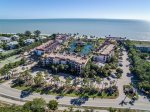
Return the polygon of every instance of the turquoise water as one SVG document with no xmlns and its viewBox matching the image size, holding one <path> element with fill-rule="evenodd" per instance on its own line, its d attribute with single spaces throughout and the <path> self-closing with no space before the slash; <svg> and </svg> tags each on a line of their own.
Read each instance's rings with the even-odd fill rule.
<svg viewBox="0 0 150 112">
<path fill-rule="evenodd" d="M 88 55 L 91 51 L 93 47 L 92 45 L 88 44 L 86 45 L 85 45 L 80 54 L 83 55 Z"/>
<path fill-rule="evenodd" d="M 82 49 L 80 53 L 78 54 L 83 55 L 88 55 L 91 51 L 93 47 L 91 44 L 86 44 Z M 74 42 L 70 44 L 70 52 L 74 52 L 74 51 L 76 48 L 76 43 Z"/>
<path fill-rule="evenodd" d="M 31 19 L 27 20 L 0 20 L 0 33 L 21 33 L 25 31 L 25 30 L 29 30 L 33 31 L 39 29 L 44 34 L 61 33 L 78 33 L 87 35 L 91 35 L 100 36 L 102 37 L 110 35 L 113 36 L 117 36 L 126 37 L 129 39 L 146 40 L 150 40 L 150 23 L 145 21 L 133 20 L 126 20 L 108 19 Z"/>
<path fill-rule="evenodd" d="M 74 42 L 70 44 L 70 51 L 69 49 L 70 52 L 74 52 L 74 51 L 76 48 L 76 43 Z"/>
</svg>

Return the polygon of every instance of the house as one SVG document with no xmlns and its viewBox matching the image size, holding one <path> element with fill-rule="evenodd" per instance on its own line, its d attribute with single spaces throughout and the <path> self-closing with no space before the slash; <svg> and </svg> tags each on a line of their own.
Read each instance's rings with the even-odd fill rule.
<svg viewBox="0 0 150 112">
<path fill-rule="evenodd" d="M 35 42 L 35 39 L 27 39 L 24 41 L 26 45 L 29 45 Z"/>
<path fill-rule="evenodd" d="M 0 53 L 4 52 L 4 50 L 0 48 Z"/>
<path fill-rule="evenodd" d="M 15 49 L 17 47 L 18 43 L 17 41 L 14 41 L 7 43 L 8 48 L 11 49 Z"/>
<path fill-rule="evenodd" d="M 47 39 L 47 37 L 45 36 L 40 36 L 35 38 L 37 39 L 35 40 L 39 40 L 37 41 Z"/>
<path fill-rule="evenodd" d="M 10 38 L 14 41 L 20 40 L 19 39 L 20 37 L 18 35 L 14 35 Z"/>
<path fill-rule="evenodd" d="M 3 43 L 7 43 L 11 41 L 11 38 L 7 37 L 0 37 L 0 41 Z"/>
<path fill-rule="evenodd" d="M 57 34 L 55 40 L 59 42 L 60 43 L 62 43 L 66 41 L 69 37 L 68 35 L 64 34 Z"/>
<path fill-rule="evenodd" d="M 135 45 L 136 49 L 141 51 L 142 52 L 150 52 L 150 45 Z"/>
</svg>

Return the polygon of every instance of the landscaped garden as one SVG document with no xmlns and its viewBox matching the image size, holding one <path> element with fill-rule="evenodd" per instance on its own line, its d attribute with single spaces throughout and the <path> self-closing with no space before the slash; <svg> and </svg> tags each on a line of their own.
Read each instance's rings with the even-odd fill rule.
<svg viewBox="0 0 150 112">
<path fill-rule="evenodd" d="M 19 77 L 15 80 L 13 82 L 12 87 L 25 91 L 35 92 L 39 92 L 41 94 L 53 94 L 59 96 L 85 96 L 95 98 L 95 97 L 106 98 L 114 98 L 118 97 L 118 90 L 114 83 L 112 83 L 108 86 L 106 85 L 109 85 L 105 83 L 103 84 L 101 83 L 101 79 L 99 78 L 95 79 L 95 82 L 100 86 L 95 86 L 95 85 L 91 79 L 87 78 L 82 79 L 78 78 L 74 80 L 70 77 L 66 78 L 65 81 L 62 81 L 58 75 L 55 75 L 51 77 L 49 81 L 44 80 L 48 78 L 49 78 L 47 72 L 43 73 L 46 75 L 44 75 L 40 72 L 39 71 L 35 77 L 33 77 L 29 71 L 24 71 L 26 72 L 21 73 Z M 101 86 L 102 86 L 102 88 L 98 87 Z"/>
<path fill-rule="evenodd" d="M 82 55 L 88 55 L 91 51 L 93 47 L 92 43 L 88 42 L 85 42 L 81 40 L 76 40 L 70 44 L 69 48 L 69 52 L 72 53 L 74 52 L 75 53 Z"/>
<path fill-rule="evenodd" d="M 138 95 L 134 88 L 132 87 L 134 86 L 129 85 L 125 85 L 123 86 L 124 92 L 128 98 L 133 99 L 131 98 L 135 98 L 137 100 L 138 99 Z"/>
</svg>

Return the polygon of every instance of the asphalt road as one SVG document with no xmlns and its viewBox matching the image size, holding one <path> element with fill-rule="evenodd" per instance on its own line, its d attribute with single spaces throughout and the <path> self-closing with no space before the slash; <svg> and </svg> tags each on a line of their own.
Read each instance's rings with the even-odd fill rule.
<svg viewBox="0 0 150 112">
<path fill-rule="evenodd" d="M 123 60 L 123 66 L 122 68 L 124 69 L 123 73 L 123 77 L 119 80 L 117 81 L 117 85 L 119 89 L 119 97 L 116 99 L 106 99 L 94 98 L 96 99 L 91 98 L 83 104 L 81 105 L 84 106 L 101 107 L 106 107 L 123 108 L 127 108 L 143 110 L 150 110 L 150 101 L 149 103 L 148 99 L 144 99 L 141 95 L 139 98 L 139 100 L 135 101 L 134 105 L 130 105 L 128 102 L 131 100 L 127 98 L 126 98 L 123 92 L 123 85 L 126 84 L 130 83 L 130 78 L 129 78 L 126 76 L 129 71 L 129 67 L 126 67 L 127 63 L 128 64 L 130 63 L 125 59 L 128 58 L 126 51 L 125 53 L 124 51 Z M 0 85 L 0 96 L 2 95 L 9 96 L 13 98 L 24 100 L 31 100 L 38 97 L 42 97 L 43 98 L 48 102 L 49 100 L 56 99 L 56 96 L 50 95 L 44 95 L 46 94 L 41 95 L 37 93 L 33 93 L 33 94 L 21 99 L 20 96 L 21 91 L 13 88 L 9 87 L 9 82 L 7 82 Z M 76 99 L 76 97 L 69 97 L 65 96 L 62 98 L 58 99 L 59 104 L 71 105 L 71 103 L 72 99 Z M 13 102 L 13 100 L 12 99 L 8 99 L 6 98 L 0 97 L 0 100 L 5 100 L 7 102 Z M 14 101 L 15 104 L 21 105 L 24 103 L 21 101 Z M 124 101 L 124 98 L 126 103 L 127 101 L 127 104 L 121 105 L 120 104 L 123 99 Z"/>
</svg>

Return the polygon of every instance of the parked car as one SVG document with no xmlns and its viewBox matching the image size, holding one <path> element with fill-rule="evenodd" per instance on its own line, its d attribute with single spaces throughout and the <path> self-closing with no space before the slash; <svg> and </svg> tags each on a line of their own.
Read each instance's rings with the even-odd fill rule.
<svg viewBox="0 0 150 112">
<path fill-rule="evenodd" d="M 20 97 L 23 98 L 28 96 L 31 95 L 32 92 L 29 90 L 23 90 L 22 92 L 21 90 L 21 94 Z"/>
<path fill-rule="evenodd" d="M 111 78 L 109 77 L 107 77 L 107 80 L 111 80 Z"/>
<path fill-rule="evenodd" d="M 126 67 L 129 67 L 129 65 L 126 65 Z"/>
<path fill-rule="evenodd" d="M 118 63 L 120 64 L 118 65 L 122 67 L 124 65 L 122 63 Z"/>
<path fill-rule="evenodd" d="M 117 78 L 116 74 L 112 73 L 111 76 L 113 78 Z"/>
</svg>

